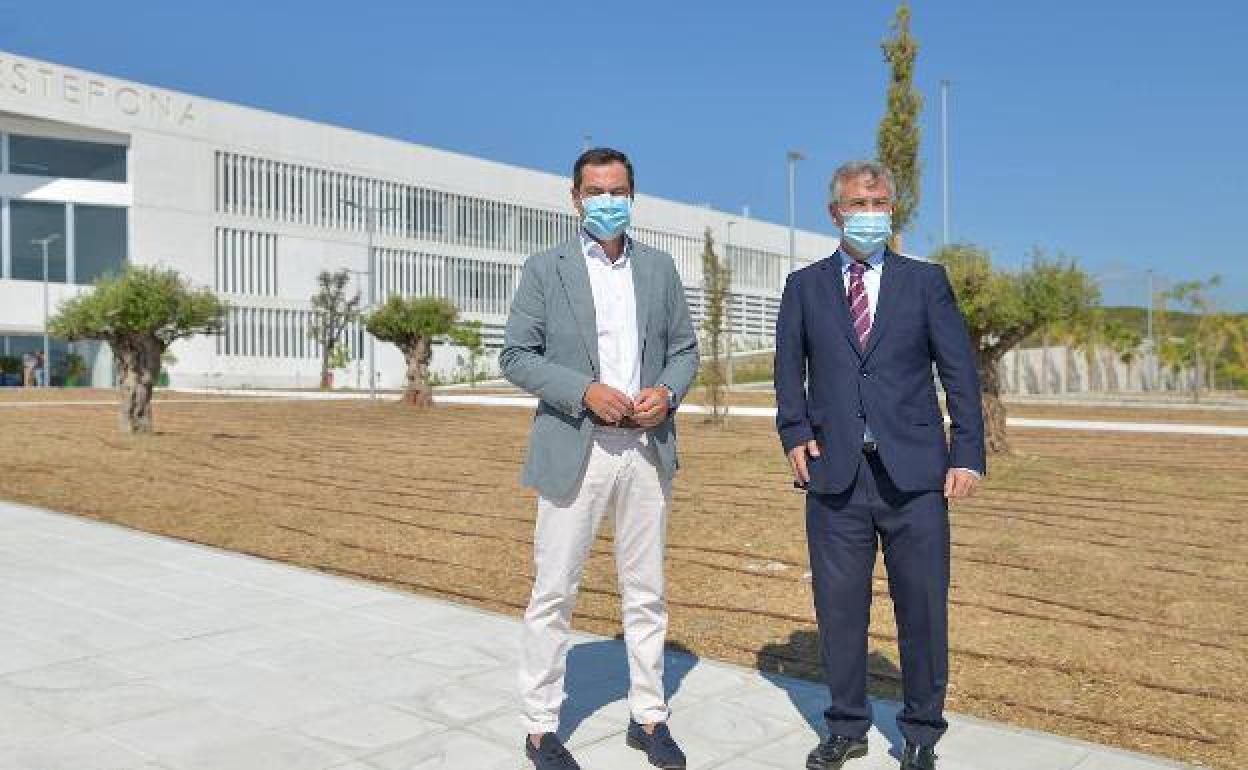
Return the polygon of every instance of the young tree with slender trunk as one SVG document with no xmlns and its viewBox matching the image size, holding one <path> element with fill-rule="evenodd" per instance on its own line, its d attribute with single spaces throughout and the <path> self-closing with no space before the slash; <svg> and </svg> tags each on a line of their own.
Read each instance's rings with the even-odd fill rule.
<svg viewBox="0 0 1248 770">
<path fill-rule="evenodd" d="M 1248 315 L 1232 316 L 1227 324 L 1229 357 L 1225 364 L 1225 371 L 1231 388 L 1248 388 Z"/>
<path fill-rule="evenodd" d="M 914 86 L 915 62 L 919 46 L 910 30 L 911 10 L 908 2 L 903 2 L 898 8 L 891 26 L 895 34 L 881 43 L 885 59 L 890 66 L 890 79 L 887 91 L 887 108 L 878 128 L 877 141 L 878 160 L 891 170 L 895 178 L 893 214 L 893 247 L 896 252 L 901 250 L 903 232 L 916 217 L 919 205 L 921 165 L 918 157 L 920 142 L 919 118 L 924 99 Z"/>
<path fill-rule="evenodd" d="M 707 345 L 708 354 L 702 368 L 702 374 L 709 410 L 708 421 L 718 425 L 723 423 L 726 409 L 723 394 L 725 379 L 722 356 L 725 345 L 725 308 L 730 280 L 729 269 L 715 252 L 713 236 L 708 226 L 704 236 L 704 251 L 702 256 L 704 313 L 702 326 Z"/>
<path fill-rule="evenodd" d="M 437 337 L 448 336 L 454 341 L 471 342 L 471 334 L 479 335 L 479 331 L 457 323 L 458 310 L 451 302 L 439 297 L 419 297 L 405 298 L 393 296 L 378 309 L 367 316 L 365 321 L 368 331 L 379 340 L 395 344 L 404 355 L 407 368 L 403 401 L 416 407 L 427 407 L 433 405 L 432 390 L 428 382 L 428 368 L 432 355 L 432 344 Z"/>
<path fill-rule="evenodd" d="M 1216 275 L 1205 281 L 1190 281 L 1180 283 L 1161 293 L 1160 327 L 1163 331 L 1158 345 L 1161 360 L 1177 373 L 1187 367 L 1191 372 L 1191 394 L 1194 402 L 1199 402 L 1202 388 L 1212 387 L 1212 375 L 1229 340 L 1223 314 L 1218 313 L 1211 291 L 1221 285 L 1221 277 Z M 1171 336 L 1168 332 L 1168 307 L 1172 301 L 1194 316 L 1194 324 L 1183 336 Z"/>
<path fill-rule="evenodd" d="M 89 339 L 107 342 L 112 351 L 119 371 L 121 396 L 120 427 L 124 433 L 151 433 L 153 424 L 151 404 L 154 384 L 159 380 L 162 357 L 173 342 L 199 334 L 214 334 L 222 331 L 225 306 L 210 290 L 194 288 L 174 270 L 151 266 L 129 265 L 121 274 L 100 279 L 92 291 L 62 303 L 55 316 L 49 319 L 49 333 L 70 341 Z"/>
<path fill-rule="evenodd" d="M 475 387 L 479 375 L 478 364 L 485 351 L 483 337 L 481 332 L 482 326 L 481 322 L 476 320 L 461 323 L 453 327 L 448 335 L 452 343 L 465 349 L 468 354 L 467 368 L 470 387 Z"/>
<path fill-rule="evenodd" d="M 320 388 L 324 390 L 331 388 L 331 364 L 339 347 L 345 343 L 343 336 L 348 325 L 358 319 L 360 314 L 360 295 L 358 291 L 348 298 L 346 287 L 350 280 L 350 270 L 343 269 L 335 272 L 321 271 L 317 276 L 318 292 L 312 297 L 311 304 L 314 311 L 308 334 L 315 340 L 321 351 L 321 365 Z"/>
<path fill-rule="evenodd" d="M 995 270 L 987 251 L 968 244 L 953 244 L 935 253 L 932 258 L 945 266 L 976 350 L 984 414 L 987 451 L 999 453 L 1010 451 L 1006 425 L 1006 413 L 1001 398 L 999 363 L 1004 355 L 1032 333 L 1042 328 L 1059 324 L 1067 326 L 1084 322 L 1099 303 L 1099 290 L 1091 278 L 1071 260 L 1061 257 L 1051 259 L 1039 252 L 1032 252 L 1030 264 L 1017 272 Z"/>
<path fill-rule="evenodd" d="M 1118 359 L 1126 368 L 1126 383 L 1129 389 L 1133 376 L 1133 368 L 1140 355 L 1140 348 L 1143 342 L 1143 335 L 1139 329 L 1116 320 L 1111 320 L 1105 323 L 1104 334 L 1110 348 Z"/>
</svg>

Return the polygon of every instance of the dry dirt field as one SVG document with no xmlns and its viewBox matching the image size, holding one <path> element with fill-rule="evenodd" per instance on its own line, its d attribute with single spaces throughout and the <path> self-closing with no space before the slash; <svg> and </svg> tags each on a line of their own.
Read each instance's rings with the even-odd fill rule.
<svg viewBox="0 0 1248 770">
<path fill-rule="evenodd" d="M 983 493 L 953 509 L 952 663 L 951 710 L 1224 768 L 1248 765 L 1248 439 L 1015 430 L 1016 456 L 996 460 Z M 0 406 L 5 451 L 0 496 L 471 603 L 517 616 L 528 597 L 534 498 L 516 482 L 530 416 L 525 409 L 442 406 L 423 413 L 389 403 L 219 401 L 157 405 L 157 435 L 135 439 L 118 436 L 111 406 Z M 768 419 L 736 418 L 721 430 L 681 417 L 684 470 L 676 482 L 668 558 L 673 640 L 702 655 L 816 678 L 818 665 L 799 495 L 793 492 Z M 614 635 L 620 623 L 609 532 L 604 530 L 587 570 L 575 624 L 584 629 Z M 873 691 L 893 696 L 898 685 L 895 627 L 881 565 L 871 628 Z"/>
<path fill-rule="evenodd" d="M 1009 416 L 1052 419 L 1125 421 L 1132 422 L 1202 424 L 1243 426 L 1248 424 L 1248 400 L 1241 409 L 1216 409 L 1184 404 L 1181 408 L 1168 408 L 1090 405 L 1054 405 L 1041 402 L 1025 403 L 1006 403 L 1006 411 Z M 735 406 L 754 407 L 758 406 L 775 407 L 775 397 L 771 391 L 739 390 L 729 394 L 727 403 Z M 701 390 L 694 390 L 694 398 L 702 397 Z"/>
</svg>

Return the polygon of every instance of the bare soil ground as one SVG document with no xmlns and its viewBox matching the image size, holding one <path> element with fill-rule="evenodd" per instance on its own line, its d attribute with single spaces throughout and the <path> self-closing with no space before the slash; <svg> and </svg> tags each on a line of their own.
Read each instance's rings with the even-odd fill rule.
<svg viewBox="0 0 1248 770">
<path fill-rule="evenodd" d="M 34 388 L 4 387 L 0 390 L 0 403 L 63 402 L 86 402 L 97 401 L 118 402 L 118 391 L 110 389 L 84 388 Z M 229 397 L 210 394 L 205 395 L 184 393 L 157 388 L 154 393 L 154 400 L 221 399 Z"/>
<path fill-rule="evenodd" d="M 1157 423 L 1176 423 L 1239 426 L 1248 425 L 1248 408 L 1238 409 L 1214 409 L 1184 406 L 1180 408 L 1171 408 L 1147 406 L 1059 405 L 1039 403 L 1006 403 L 1007 416 L 1060 419 Z M 735 406 L 775 406 L 775 397 L 771 391 L 735 390 L 727 396 L 727 404 Z M 700 388 L 691 392 L 690 401 L 701 401 L 704 397 Z"/>
<path fill-rule="evenodd" d="M 981 495 L 954 506 L 950 709 L 961 712 L 1223 768 L 1248 767 L 1248 443 L 1245 439 L 1015 430 L 1017 455 L 996 460 Z M 119 436 L 110 406 L 0 408 L 0 433 L 6 442 L 0 496 L 470 603 L 518 616 L 529 591 L 534 496 L 517 483 L 530 418 L 526 409 L 443 406 L 421 413 L 390 402 L 229 402 L 217 403 L 166 403 L 157 407 L 155 436 Z M 715 430 L 696 417 L 680 418 L 684 469 L 676 481 L 668 558 L 673 640 L 705 656 L 816 678 L 819 670 L 801 509 L 767 419 L 738 418 Z M 592 552 L 576 617 L 578 627 L 608 635 L 617 632 L 620 618 L 608 527 Z M 882 566 L 878 569 L 871 629 L 873 692 L 890 697 L 898 691 L 896 634 Z"/>
</svg>

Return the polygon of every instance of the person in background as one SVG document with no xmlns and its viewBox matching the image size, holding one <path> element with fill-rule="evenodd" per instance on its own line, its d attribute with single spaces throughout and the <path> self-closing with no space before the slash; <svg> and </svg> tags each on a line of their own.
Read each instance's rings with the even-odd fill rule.
<svg viewBox="0 0 1248 770">
<path fill-rule="evenodd" d="M 34 376 L 36 387 L 47 387 L 48 381 L 48 369 L 46 359 L 42 351 L 35 353 Z"/>
</svg>

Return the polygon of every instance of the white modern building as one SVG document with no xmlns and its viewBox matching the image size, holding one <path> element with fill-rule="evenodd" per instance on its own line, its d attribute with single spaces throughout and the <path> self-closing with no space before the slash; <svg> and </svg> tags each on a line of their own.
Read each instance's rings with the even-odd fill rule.
<svg viewBox="0 0 1248 770">
<path fill-rule="evenodd" d="M 45 290 L 41 240 L 48 238 L 48 296 L 51 309 L 125 262 L 165 265 L 218 292 L 230 307 L 225 334 L 180 342 L 168 367 L 172 384 L 188 386 L 313 386 L 319 377 L 319 353 L 308 331 L 317 273 L 350 268 L 367 298 L 369 225 L 372 218 L 377 302 L 393 294 L 446 296 L 466 318 L 482 322 L 492 364 L 513 289 L 526 256 L 575 234 L 568 176 L 544 173 L 161 89 L 0 51 L 0 357 L 41 349 Z M 770 346 L 780 292 L 789 264 L 787 227 L 640 194 L 635 209 L 634 237 L 674 255 L 696 319 L 700 316 L 702 234 L 709 226 L 721 248 L 726 242 L 734 279 L 730 318 L 738 347 Z M 98 346 L 52 342 L 53 382 L 64 375 L 67 352 L 81 354 L 95 384 L 110 383 L 112 357 Z M 348 332 L 352 364 L 337 373 L 337 384 L 367 387 L 367 336 L 357 328 Z M 402 356 L 389 344 L 376 343 L 378 386 L 398 387 L 402 380 Z M 816 259 L 835 250 L 834 237 L 798 230 L 795 253 Z M 454 348 L 443 344 L 435 355 L 434 368 L 448 378 L 465 364 Z M 645 190 L 646 169 L 638 168 L 639 187 Z M 569 148 L 569 170 L 578 148 Z"/>
</svg>

